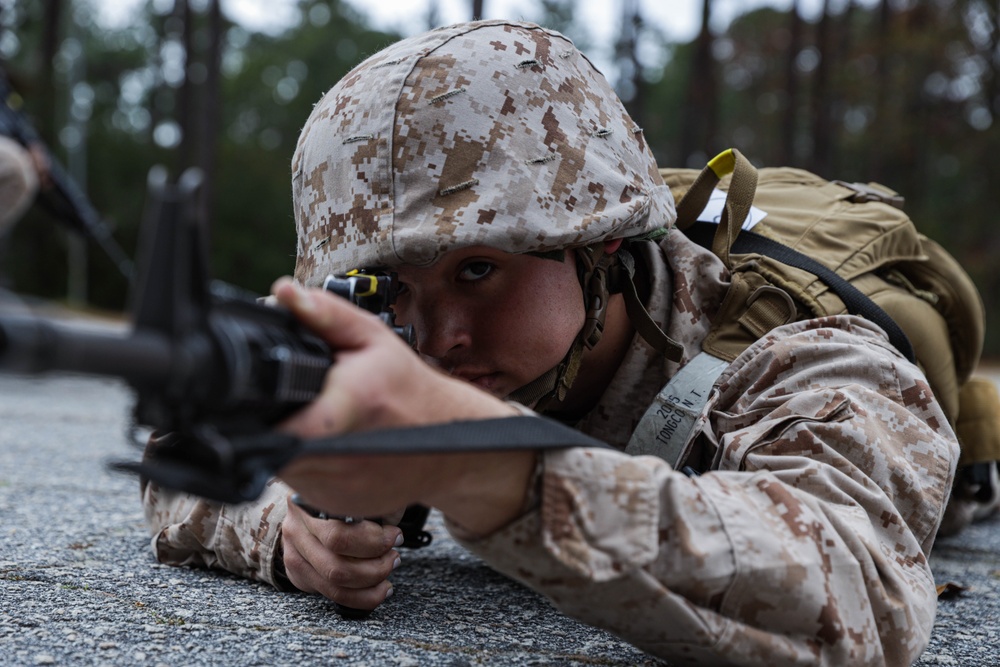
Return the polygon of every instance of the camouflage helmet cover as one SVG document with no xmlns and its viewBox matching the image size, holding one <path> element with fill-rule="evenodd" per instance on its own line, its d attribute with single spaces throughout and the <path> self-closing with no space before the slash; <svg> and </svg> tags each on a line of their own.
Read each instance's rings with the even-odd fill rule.
<svg viewBox="0 0 1000 667">
<path fill-rule="evenodd" d="M 296 279 L 315 286 L 326 275 L 356 268 L 430 264 L 447 251 L 482 244 L 512 253 L 537 252 L 588 245 L 607 239 L 637 236 L 673 223 L 674 204 L 642 135 L 603 76 L 564 36 L 532 24 L 486 20 L 442 28 L 395 43 L 357 66 L 319 101 L 302 130 L 293 160 L 293 202 L 298 234 Z"/>
</svg>

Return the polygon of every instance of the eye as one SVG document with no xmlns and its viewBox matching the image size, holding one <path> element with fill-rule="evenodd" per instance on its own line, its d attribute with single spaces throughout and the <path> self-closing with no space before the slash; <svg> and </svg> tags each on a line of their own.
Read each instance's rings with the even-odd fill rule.
<svg viewBox="0 0 1000 667">
<path fill-rule="evenodd" d="M 468 282 L 473 282 L 481 280 L 493 272 L 495 266 L 489 262 L 485 261 L 471 261 L 463 266 L 459 273 L 459 279 Z"/>
</svg>

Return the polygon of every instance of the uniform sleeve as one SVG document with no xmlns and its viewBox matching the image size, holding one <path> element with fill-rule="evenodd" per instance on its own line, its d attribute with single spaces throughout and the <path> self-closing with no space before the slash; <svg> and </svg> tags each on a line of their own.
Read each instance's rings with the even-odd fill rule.
<svg viewBox="0 0 1000 667">
<path fill-rule="evenodd" d="M 280 569 L 276 573 L 275 564 L 280 561 L 281 525 L 287 511 L 286 497 L 292 492 L 285 484 L 272 478 L 259 498 L 253 501 L 236 505 L 214 503 L 189 494 L 166 489 L 143 479 L 141 490 L 147 525 L 152 535 L 151 546 L 155 557 L 161 563 L 178 566 L 188 565 L 222 569 L 246 578 L 264 581 L 281 590 L 295 590 Z M 151 441 L 146 454 L 170 436 L 166 435 Z"/>
<path fill-rule="evenodd" d="M 910 665 L 927 644 L 936 607 L 936 593 L 927 559 L 953 477 L 958 454 L 957 442 L 920 371 L 897 356 L 879 331 L 852 318 L 831 318 L 781 327 L 746 351 L 720 379 L 700 424 L 702 442 L 715 456 L 711 471 L 689 478 L 655 457 L 630 457 L 615 451 L 576 449 L 546 452 L 538 508 L 486 539 L 463 543 L 497 569 L 549 597 L 564 613 L 611 631 L 649 653 L 683 664 L 749 664 Z"/>
</svg>

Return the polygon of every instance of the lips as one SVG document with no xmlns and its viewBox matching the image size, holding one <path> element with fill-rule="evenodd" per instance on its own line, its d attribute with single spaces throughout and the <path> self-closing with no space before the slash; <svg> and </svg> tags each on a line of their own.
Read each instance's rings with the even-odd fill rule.
<svg viewBox="0 0 1000 667">
<path fill-rule="evenodd" d="M 472 370 L 460 369 L 452 372 L 453 377 L 458 378 L 476 386 L 488 392 L 492 393 L 499 377 L 499 373 L 479 370 Z"/>
</svg>

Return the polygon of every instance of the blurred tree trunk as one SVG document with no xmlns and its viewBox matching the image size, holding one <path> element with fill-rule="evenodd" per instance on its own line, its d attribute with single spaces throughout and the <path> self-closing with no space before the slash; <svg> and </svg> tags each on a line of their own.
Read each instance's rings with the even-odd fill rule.
<svg viewBox="0 0 1000 667">
<path fill-rule="evenodd" d="M 644 112 L 647 95 L 647 88 L 642 75 L 642 69 L 638 54 L 639 35 L 642 28 L 642 21 L 638 0 L 623 0 L 622 5 L 622 27 L 620 37 L 616 44 L 616 58 L 618 62 L 620 77 L 619 88 L 627 93 L 626 107 L 635 123 L 641 128 L 644 124 Z"/>
<path fill-rule="evenodd" d="M 44 0 L 43 15 L 43 32 L 40 44 L 38 86 L 34 93 L 39 102 L 37 106 L 38 111 L 36 119 L 37 129 L 40 135 L 47 144 L 53 145 L 57 132 L 55 80 L 54 65 L 56 55 L 60 47 L 62 18 L 65 5 L 64 0 Z"/>
<path fill-rule="evenodd" d="M 164 64 L 162 55 L 164 45 L 166 41 L 166 34 L 161 22 L 152 22 L 155 35 L 154 46 L 149 49 L 148 64 L 152 72 L 152 83 L 146 106 L 150 119 L 144 139 L 153 145 L 155 130 L 161 122 L 164 116 L 164 112 L 161 108 L 160 99 L 166 92 L 166 88 L 163 68 Z"/>
<path fill-rule="evenodd" d="M 831 46 L 831 31 L 832 17 L 830 0 L 824 0 L 821 18 L 816 29 L 816 47 L 819 58 L 818 63 L 813 75 L 812 100 L 811 110 L 812 124 L 813 151 L 809 162 L 811 170 L 823 176 L 830 176 L 831 156 L 835 142 L 833 119 L 835 99 L 830 83 L 830 74 L 834 52 Z"/>
<path fill-rule="evenodd" d="M 898 130 L 892 150 L 895 167 L 887 184 L 911 196 L 926 189 L 932 179 L 929 138 L 936 134 L 932 104 L 925 92 L 926 81 L 929 75 L 938 69 L 939 63 L 936 54 L 926 49 L 911 49 L 908 55 L 905 69 L 899 86 L 905 106 L 899 112 L 893 124 Z M 933 34 L 933 30 L 941 30 L 948 23 L 942 13 L 957 10 L 957 8 L 941 8 L 926 0 L 918 0 L 907 12 L 905 43 L 910 44 L 919 43 L 919 36 Z"/>
<path fill-rule="evenodd" d="M 484 0 L 472 0 L 472 20 L 478 20 L 484 17 Z"/>
<path fill-rule="evenodd" d="M 207 10 L 208 16 L 208 31 L 209 37 L 205 62 L 207 68 L 204 89 L 204 107 L 201 119 L 198 164 L 205 175 L 205 187 L 201 203 L 204 219 L 210 220 L 214 211 L 216 164 L 217 164 L 222 105 L 221 80 L 221 61 L 222 45 L 225 38 L 225 25 L 221 10 L 220 0 L 210 0 Z"/>
<path fill-rule="evenodd" d="M 188 0 L 175 0 L 174 12 L 181 28 L 181 42 L 184 54 L 184 77 L 177 95 L 176 112 L 176 121 L 180 127 L 181 139 L 176 156 L 176 167 L 178 174 L 195 164 L 195 154 L 197 142 L 195 123 L 195 87 L 192 75 L 196 61 L 194 57 L 194 33 L 196 28 L 192 9 Z"/>
<path fill-rule="evenodd" d="M 789 41 L 787 57 L 785 63 L 785 88 L 786 98 L 780 131 L 780 142 L 778 164 L 783 165 L 791 165 L 796 163 L 796 149 L 799 91 L 799 76 L 797 64 L 797 59 L 802 47 L 803 22 L 799 7 L 799 0 L 794 0 L 789 13 Z"/>
<path fill-rule="evenodd" d="M 204 177 L 201 196 L 198 202 L 198 214 L 209 220 L 215 208 L 215 181 L 218 153 L 218 138 L 221 122 L 221 53 L 225 32 L 225 23 L 219 0 L 208 0 L 204 7 L 203 15 L 194 9 L 190 0 L 175 0 L 172 18 L 179 32 L 174 38 L 179 38 L 184 54 L 184 77 L 176 94 L 175 119 L 180 128 L 181 140 L 174 158 L 176 175 L 191 167 L 199 167 Z"/>
<path fill-rule="evenodd" d="M 874 80 L 874 119 L 869 137 L 883 138 L 889 127 L 889 101 L 891 36 L 894 19 L 894 12 L 891 0 L 880 0 L 876 27 L 877 33 L 872 41 L 876 44 Z M 869 148 L 870 179 L 885 183 L 885 158 L 881 141 L 870 141 Z"/>
<path fill-rule="evenodd" d="M 435 28 L 440 24 L 440 8 L 438 0 L 430 0 L 428 3 L 428 7 L 426 17 L 428 31 Z"/>
<path fill-rule="evenodd" d="M 835 105 L 831 114 L 832 149 L 828 166 L 829 170 L 827 175 L 831 178 L 839 178 L 846 166 L 843 159 L 844 149 L 845 116 L 853 102 L 844 72 L 845 67 L 850 63 L 854 46 L 854 22 L 857 5 L 856 0 L 847 0 L 842 16 L 834 25 L 836 34 L 832 44 L 833 57 L 830 72 L 831 87 L 835 94 Z"/>
<path fill-rule="evenodd" d="M 843 15 L 839 23 L 836 57 L 836 62 L 841 66 L 847 63 L 851 55 L 853 46 L 853 39 L 854 19 L 857 8 L 857 4 L 856 0 L 847 0 Z"/>
<path fill-rule="evenodd" d="M 987 76 L 986 99 L 986 104 L 992 115 L 994 123 L 1000 123 L 1000 2 L 990 3 L 984 1 L 984 8 L 990 18 L 990 36 L 983 54 L 984 59 L 991 64 L 990 72 Z"/>
<path fill-rule="evenodd" d="M 192 7 L 190 0 L 176 0 L 174 14 L 180 21 L 181 31 L 180 36 L 185 58 L 183 82 L 178 92 L 176 119 L 181 129 L 181 140 L 176 157 L 177 174 L 191 167 L 198 167 L 204 175 L 203 190 L 198 205 L 200 215 L 209 220 L 214 209 L 218 138 L 221 113 L 221 51 L 225 33 L 225 26 L 219 0 L 208 0 L 202 17 Z"/>
<path fill-rule="evenodd" d="M 680 164 L 687 166 L 704 166 L 697 163 L 713 149 L 716 130 L 717 102 L 714 61 L 712 50 L 714 39 L 710 28 L 711 0 L 703 0 L 701 16 L 701 28 L 695 44 L 682 113 L 680 145 Z"/>
<path fill-rule="evenodd" d="M 7 30 L 4 20 L 5 9 L 4 5 L 0 4 L 0 40 L 4 40 L 4 34 Z M 6 65 L 6 60 L 1 52 L 0 54 L 0 68 L 4 68 L 6 71 L 5 63 Z"/>
</svg>

